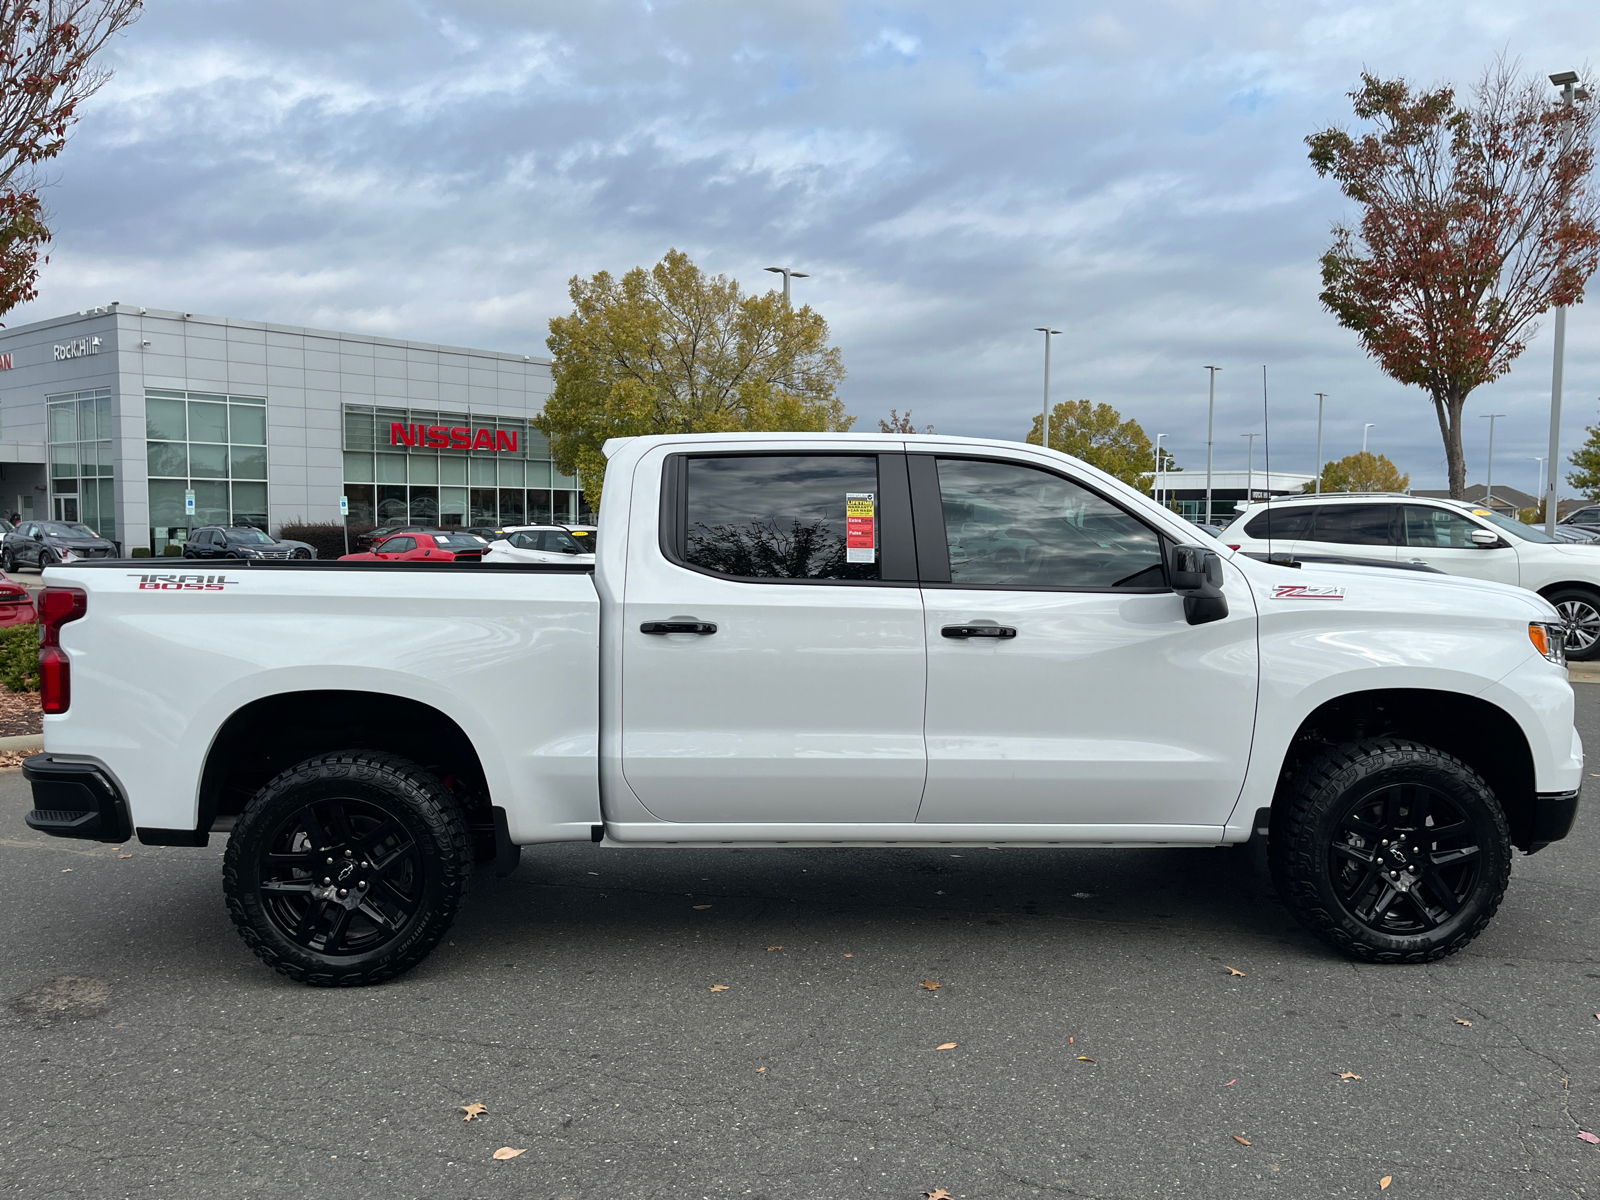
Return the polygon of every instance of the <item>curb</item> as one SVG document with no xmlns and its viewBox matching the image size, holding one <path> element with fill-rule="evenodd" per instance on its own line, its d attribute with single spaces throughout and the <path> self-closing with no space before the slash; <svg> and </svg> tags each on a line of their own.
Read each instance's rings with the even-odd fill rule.
<svg viewBox="0 0 1600 1200">
<path fill-rule="evenodd" d="M 44 748 L 44 739 L 42 734 L 35 735 L 22 735 L 6 737 L 0 737 L 0 753 L 32 750 L 41 752 Z"/>
</svg>

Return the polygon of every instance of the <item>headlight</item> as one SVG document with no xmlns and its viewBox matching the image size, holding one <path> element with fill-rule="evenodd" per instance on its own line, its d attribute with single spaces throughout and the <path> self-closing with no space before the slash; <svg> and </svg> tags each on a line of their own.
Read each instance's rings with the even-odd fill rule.
<svg viewBox="0 0 1600 1200">
<path fill-rule="evenodd" d="M 1552 663 L 1564 666 L 1566 662 L 1565 651 L 1565 626 L 1555 622 L 1544 623 L 1536 622 L 1529 625 L 1528 632 L 1530 640 L 1537 651 Z"/>
<path fill-rule="evenodd" d="M 79 556 L 77 552 L 69 549 L 64 549 L 59 552 L 62 562 L 68 562 L 75 561 Z"/>
</svg>

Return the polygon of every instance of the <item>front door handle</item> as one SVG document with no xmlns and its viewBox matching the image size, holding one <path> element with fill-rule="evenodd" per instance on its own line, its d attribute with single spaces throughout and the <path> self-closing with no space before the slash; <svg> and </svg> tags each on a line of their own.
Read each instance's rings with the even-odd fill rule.
<svg viewBox="0 0 1600 1200">
<path fill-rule="evenodd" d="M 941 631 L 942 637 L 955 639 L 980 638 L 1012 639 L 1017 636 L 1016 628 L 994 625 L 953 625 L 943 627 Z"/>
<path fill-rule="evenodd" d="M 676 634 L 696 634 L 703 635 L 716 634 L 718 627 L 715 623 L 694 621 L 654 621 L 641 624 L 640 629 L 642 633 L 655 635 Z"/>
</svg>

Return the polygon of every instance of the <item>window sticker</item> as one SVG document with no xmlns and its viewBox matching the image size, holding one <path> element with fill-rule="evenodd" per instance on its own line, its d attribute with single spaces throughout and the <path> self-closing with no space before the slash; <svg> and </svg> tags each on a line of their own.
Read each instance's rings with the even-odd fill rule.
<svg viewBox="0 0 1600 1200">
<path fill-rule="evenodd" d="M 846 493 L 846 562 L 851 563 L 871 563 L 875 561 L 875 493 Z"/>
</svg>

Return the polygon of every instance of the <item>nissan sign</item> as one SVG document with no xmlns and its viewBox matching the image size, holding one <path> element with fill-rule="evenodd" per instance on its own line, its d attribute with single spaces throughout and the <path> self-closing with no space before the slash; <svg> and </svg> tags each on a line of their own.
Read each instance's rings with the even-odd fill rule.
<svg viewBox="0 0 1600 1200">
<path fill-rule="evenodd" d="M 438 425 L 410 424 L 395 422 L 390 426 L 390 445 L 436 449 L 483 450 L 515 453 L 518 449 L 518 433 L 513 431 Z"/>
</svg>

